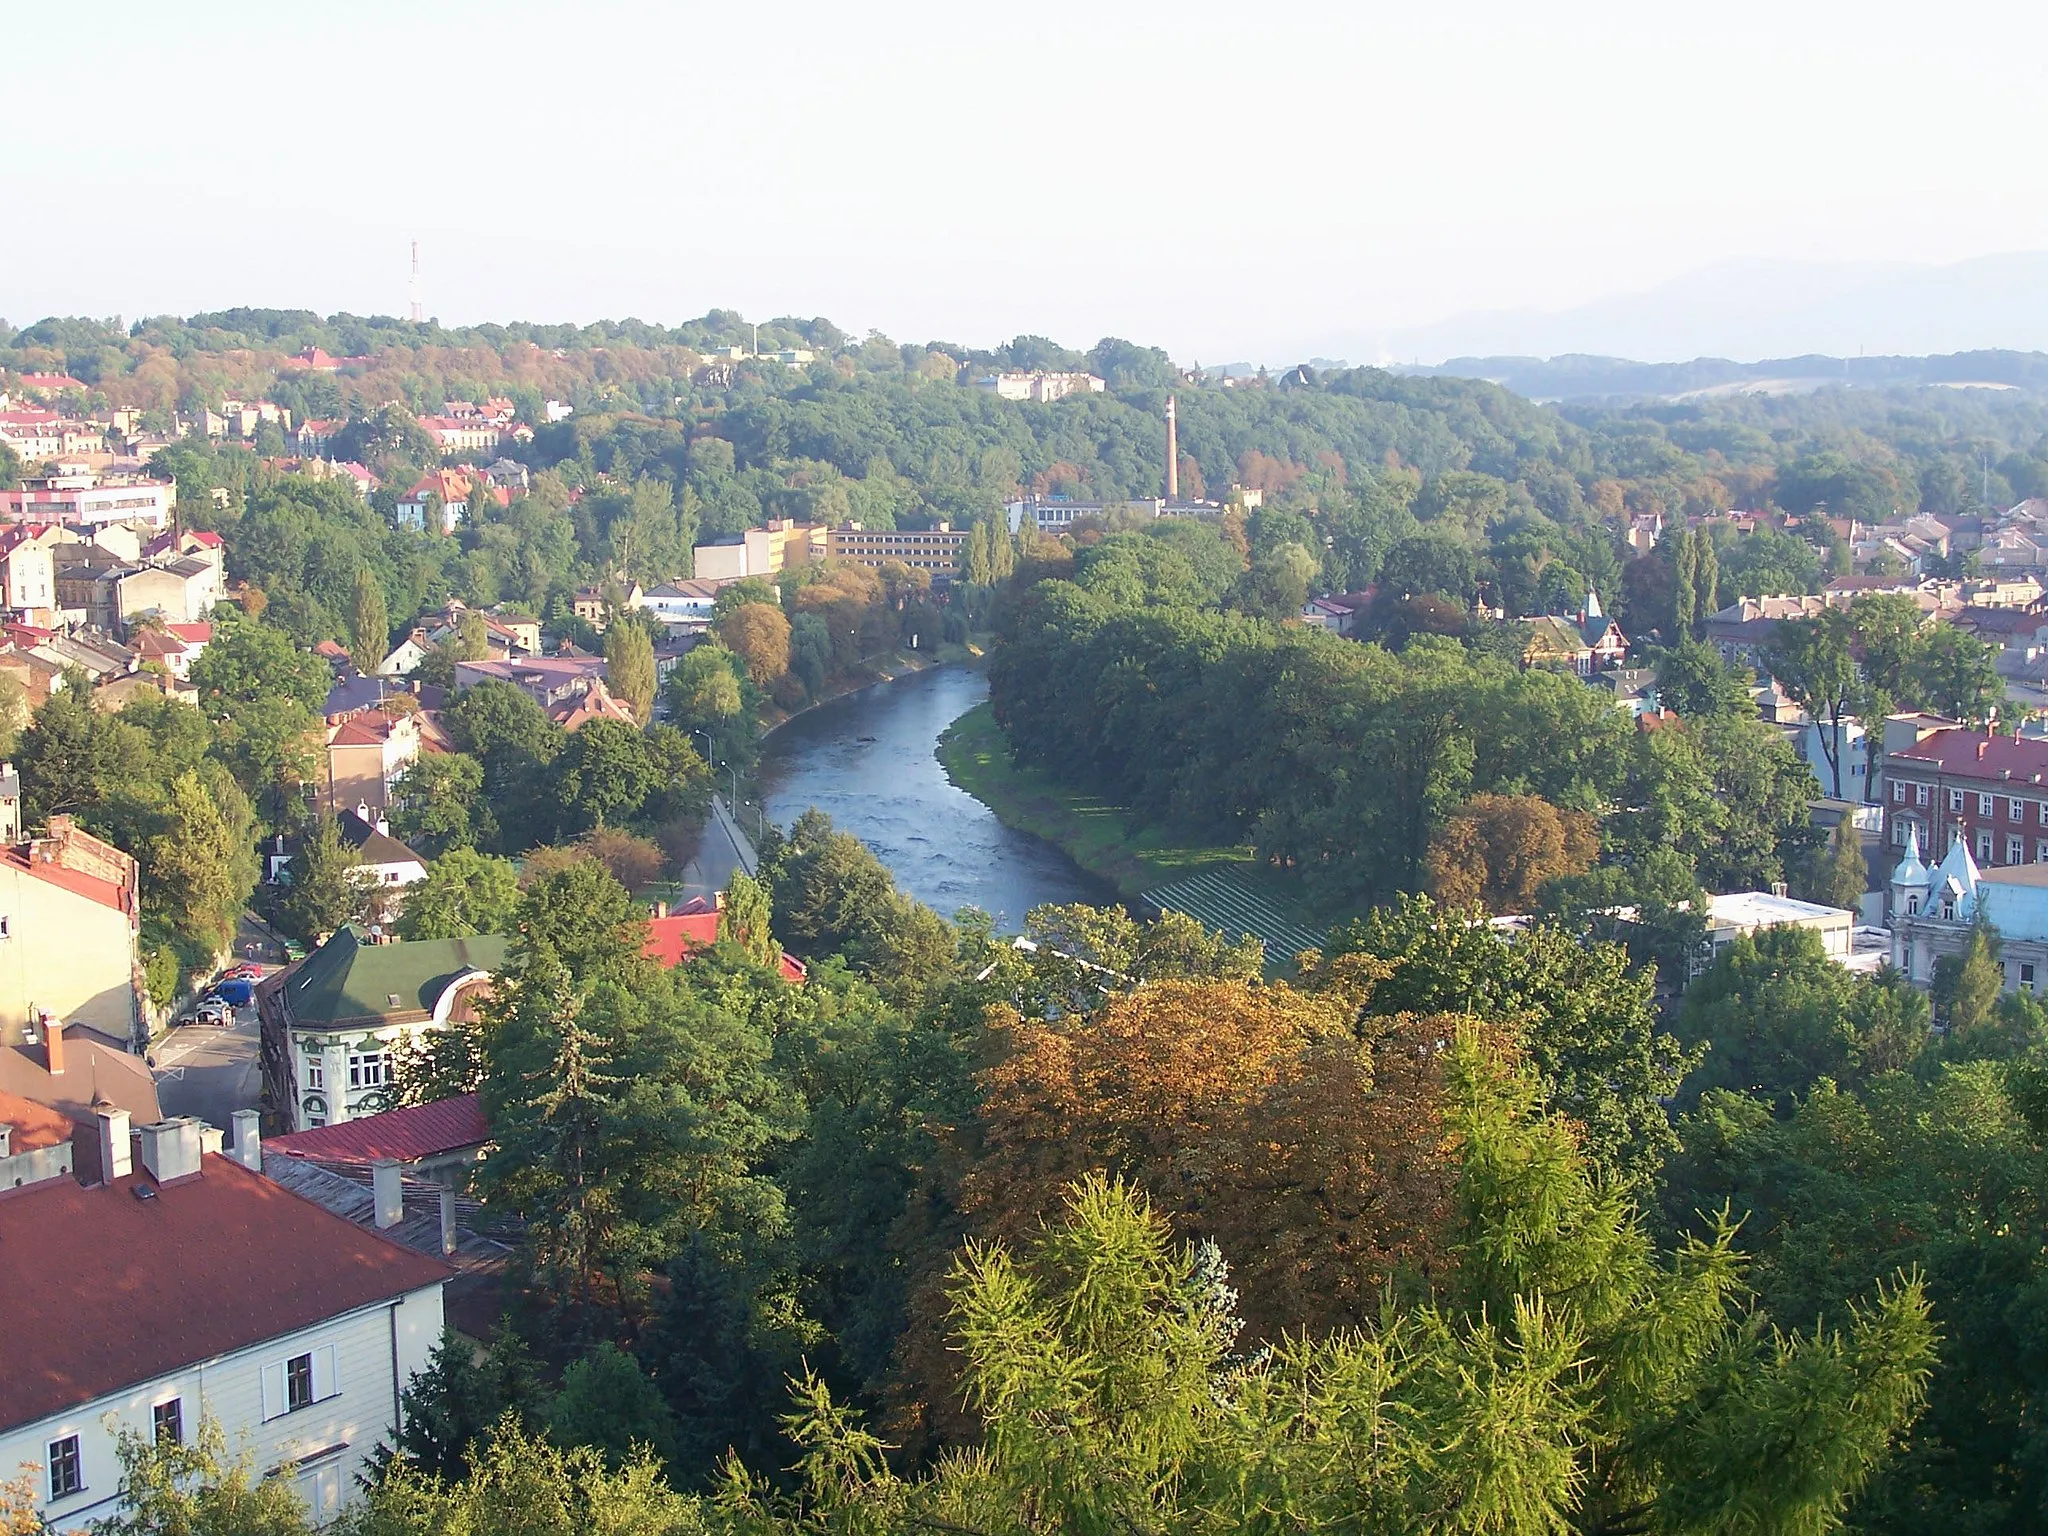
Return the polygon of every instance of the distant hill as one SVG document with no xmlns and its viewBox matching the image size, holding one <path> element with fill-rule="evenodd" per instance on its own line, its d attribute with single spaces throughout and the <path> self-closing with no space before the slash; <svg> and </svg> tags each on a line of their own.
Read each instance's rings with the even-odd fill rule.
<svg viewBox="0 0 2048 1536">
<path fill-rule="evenodd" d="M 1435 367 L 1397 366 L 1395 371 L 1417 375 L 1485 379 L 1535 400 L 1579 400 L 1650 397 L 1671 398 L 1739 393 L 1802 393 L 1829 386 L 1872 388 L 1907 386 L 1983 387 L 2048 393 L 2048 352 L 1982 351 L 1930 356 L 1833 357 L 1812 355 L 1748 363 L 1706 357 L 1678 363 L 1643 363 L 1615 357 L 1569 354 L 1547 358 L 1502 356 L 1457 357 Z"/>
<path fill-rule="evenodd" d="M 1615 295 L 1557 312 L 1510 310 L 1468 313 L 1400 332 L 1320 334 L 1304 338 L 1296 350 L 1371 362 L 1483 357 L 1551 357 L 1573 354 L 1669 361 L 1697 358 L 1769 358 L 1934 355 L 1993 348 L 2048 350 L 2048 251 L 1985 257 L 1944 266 L 1844 262 L 1728 261 L 1701 268 L 1642 292 Z"/>
</svg>

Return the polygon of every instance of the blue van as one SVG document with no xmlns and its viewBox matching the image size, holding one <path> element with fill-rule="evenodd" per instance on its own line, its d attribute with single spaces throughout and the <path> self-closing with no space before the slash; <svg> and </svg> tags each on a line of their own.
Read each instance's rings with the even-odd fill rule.
<svg viewBox="0 0 2048 1536">
<path fill-rule="evenodd" d="M 221 981 L 213 990 L 215 996 L 234 1007 L 248 1006 L 253 1000 L 254 983 L 246 979 L 237 978 Z"/>
</svg>

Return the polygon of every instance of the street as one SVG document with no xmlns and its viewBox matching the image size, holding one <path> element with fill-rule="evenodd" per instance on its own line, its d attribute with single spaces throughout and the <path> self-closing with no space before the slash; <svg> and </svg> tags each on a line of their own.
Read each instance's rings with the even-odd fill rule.
<svg viewBox="0 0 2048 1536">
<path fill-rule="evenodd" d="M 700 834 L 696 853 L 686 862 L 679 885 L 677 900 L 687 901 L 696 896 L 710 900 L 725 889 L 735 869 L 745 869 L 751 873 L 758 862 L 751 841 L 737 826 L 726 807 L 722 796 L 714 795 L 710 815 Z"/>
<path fill-rule="evenodd" d="M 231 1134 L 234 1110 L 260 1107 L 261 1087 L 258 1038 L 257 1010 L 251 1006 L 237 1010 L 233 1029 L 188 1025 L 173 1030 L 151 1055 L 161 1106 L 166 1117 L 190 1115 Z"/>
</svg>

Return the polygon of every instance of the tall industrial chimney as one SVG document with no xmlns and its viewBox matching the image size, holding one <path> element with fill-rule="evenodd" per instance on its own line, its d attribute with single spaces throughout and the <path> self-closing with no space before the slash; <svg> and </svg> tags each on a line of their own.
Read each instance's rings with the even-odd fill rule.
<svg viewBox="0 0 2048 1536">
<path fill-rule="evenodd" d="M 1170 394 L 1166 403 L 1166 467 L 1165 494 L 1168 503 L 1175 503 L 1179 501 L 1176 399 Z"/>
</svg>

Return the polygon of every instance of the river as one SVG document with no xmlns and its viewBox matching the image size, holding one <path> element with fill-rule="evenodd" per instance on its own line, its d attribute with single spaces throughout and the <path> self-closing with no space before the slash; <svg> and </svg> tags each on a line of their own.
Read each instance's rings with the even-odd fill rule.
<svg viewBox="0 0 2048 1536">
<path fill-rule="evenodd" d="M 948 917 L 965 905 L 990 912 L 999 931 L 1015 932 L 1029 908 L 1046 903 L 1110 903 L 1115 890 L 1040 838 L 1005 827 L 986 806 L 950 783 L 936 757 L 936 742 L 949 724 L 987 697 L 986 677 L 974 669 L 948 666 L 917 672 L 831 700 L 790 720 L 765 740 L 760 773 L 769 817 L 786 828 L 808 808 L 816 807 L 869 846 L 906 892 Z"/>
</svg>

